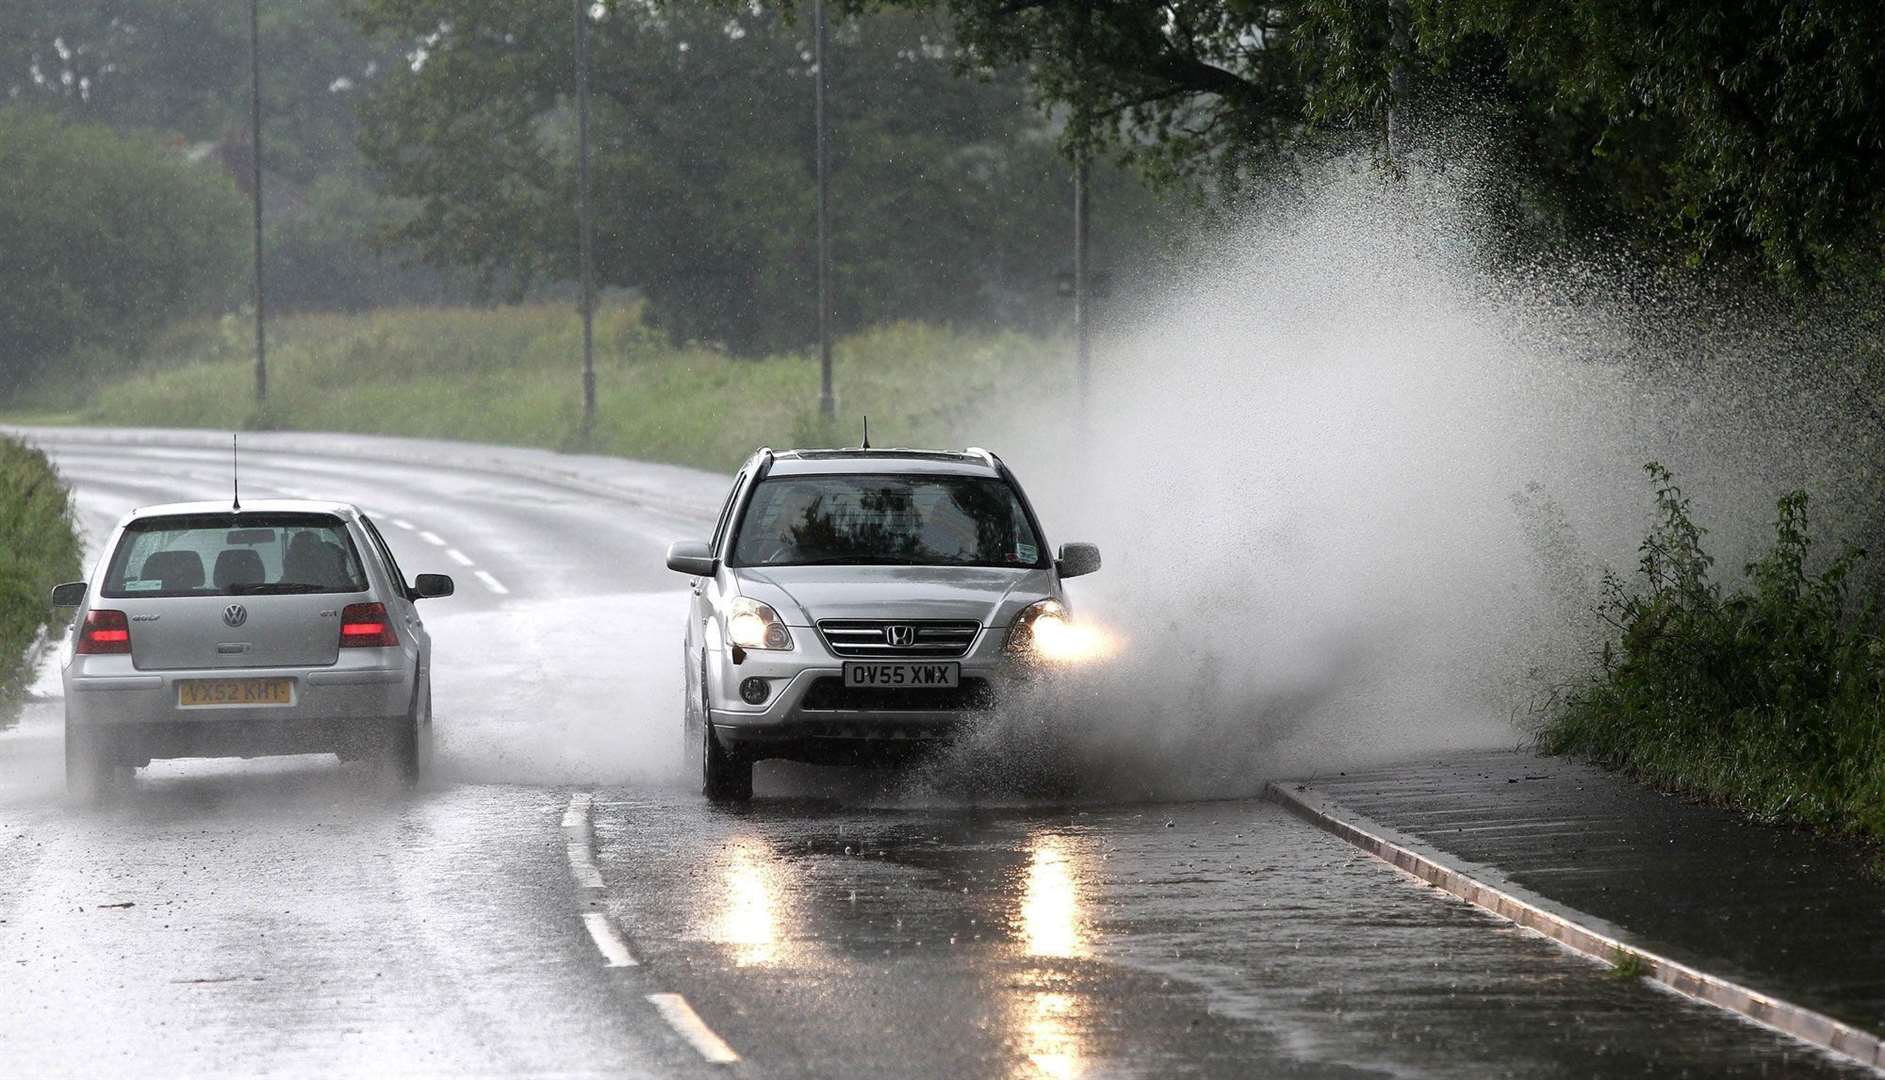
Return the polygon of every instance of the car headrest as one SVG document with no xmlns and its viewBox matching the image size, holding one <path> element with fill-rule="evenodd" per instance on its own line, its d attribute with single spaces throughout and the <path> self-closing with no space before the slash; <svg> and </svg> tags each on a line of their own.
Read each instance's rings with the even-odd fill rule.
<svg viewBox="0 0 1885 1080">
<path fill-rule="evenodd" d="M 259 584 L 266 579 L 266 571 L 259 552 L 248 548 L 234 548 L 225 550 L 218 555 L 214 571 L 214 584 L 218 590 L 227 590 L 236 586 Z"/>
<path fill-rule="evenodd" d="M 205 579 L 204 566 L 201 556 L 194 551 L 182 550 L 167 550 L 154 553 L 146 558 L 139 576 L 145 580 L 157 579 L 163 592 L 201 589 Z"/>
</svg>

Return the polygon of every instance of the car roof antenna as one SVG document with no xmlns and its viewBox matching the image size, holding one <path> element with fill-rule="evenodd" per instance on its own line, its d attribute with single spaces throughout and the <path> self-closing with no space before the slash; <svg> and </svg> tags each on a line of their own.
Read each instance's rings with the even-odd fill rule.
<svg viewBox="0 0 1885 1080">
<path fill-rule="evenodd" d="M 239 489 L 239 461 L 237 445 L 237 436 L 232 433 L 232 510 L 239 512 L 241 509 Z"/>
<path fill-rule="evenodd" d="M 868 417 L 866 414 L 863 418 L 863 439 L 861 448 L 866 450 L 871 449 L 869 434 Z"/>
</svg>

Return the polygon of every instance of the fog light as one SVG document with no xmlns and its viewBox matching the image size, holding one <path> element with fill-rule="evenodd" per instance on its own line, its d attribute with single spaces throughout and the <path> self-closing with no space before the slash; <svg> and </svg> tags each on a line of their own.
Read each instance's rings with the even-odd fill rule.
<svg viewBox="0 0 1885 1080">
<path fill-rule="evenodd" d="M 764 703 L 770 695 L 770 684 L 768 680 L 758 677 L 750 677 L 743 680 L 740 685 L 740 693 L 743 700 L 748 704 L 757 705 Z"/>
</svg>

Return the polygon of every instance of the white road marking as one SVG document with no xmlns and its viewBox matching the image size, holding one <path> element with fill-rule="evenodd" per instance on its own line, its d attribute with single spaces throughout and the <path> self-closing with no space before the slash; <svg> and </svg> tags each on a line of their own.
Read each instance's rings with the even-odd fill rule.
<svg viewBox="0 0 1885 1080">
<path fill-rule="evenodd" d="M 653 993 L 646 997 L 673 1029 L 711 1064 L 732 1064 L 741 1061 L 740 1056 L 700 1018 L 682 995 L 671 993 Z"/>
<path fill-rule="evenodd" d="M 461 565 L 466 566 L 470 566 L 474 565 L 474 561 L 456 548 L 448 548 L 445 553 L 451 559 Z"/>
<path fill-rule="evenodd" d="M 638 966 L 638 962 L 604 913 L 596 911 L 582 913 L 583 922 L 596 946 L 607 962 L 607 966 L 617 968 Z"/>
<path fill-rule="evenodd" d="M 390 521 L 395 527 L 409 531 L 414 530 L 415 526 L 410 522 L 400 518 L 394 518 Z"/>
<path fill-rule="evenodd" d="M 446 541 L 434 532 L 428 531 L 420 531 L 418 534 L 420 538 L 426 542 L 435 546 L 446 546 Z"/>
<path fill-rule="evenodd" d="M 487 571 L 479 570 L 473 573 L 492 593 L 500 595 L 506 595 L 511 591 L 500 582 L 500 581 Z"/>
<path fill-rule="evenodd" d="M 591 848 L 592 839 L 589 816 L 592 796 L 586 793 L 573 794 L 563 817 L 562 825 L 566 835 L 566 853 L 572 874 L 582 888 L 601 889 L 604 883 L 595 864 Z"/>
</svg>

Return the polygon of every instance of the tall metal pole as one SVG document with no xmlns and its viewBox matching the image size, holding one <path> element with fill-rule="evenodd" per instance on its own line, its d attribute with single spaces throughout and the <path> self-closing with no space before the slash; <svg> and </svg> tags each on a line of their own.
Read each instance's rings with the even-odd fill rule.
<svg viewBox="0 0 1885 1080">
<path fill-rule="evenodd" d="M 1074 176 L 1074 288 L 1077 389 L 1081 417 L 1084 422 L 1090 386 L 1090 330 L 1089 261 L 1089 152 L 1083 141 L 1078 150 Z"/>
<path fill-rule="evenodd" d="M 1074 177 L 1074 293 L 1076 348 L 1076 375 L 1080 425 L 1084 435 L 1090 382 L 1089 209 L 1089 180 L 1092 127 L 1087 80 L 1087 42 L 1090 20 L 1090 4 L 1082 4 L 1079 13 L 1080 22 L 1076 30 L 1076 62 L 1079 66 L 1078 78 L 1079 96 L 1075 104 L 1076 154 Z"/>
<path fill-rule="evenodd" d="M 827 418 L 835 416 L 835 398 L 833 388 L 831 326 L 832 305 L 829 242 L 829 177 L 826 105 L 829 55 L 826 23 L 823 0 L 814 0 L 815 124 L 817 190 L 817 321 L 821 376 L 820 415 Z"/>
<path fill-rule="evenodd" d="M 593 317 L 595 302 L 592 241 L 593 229 L 590 187 L 589 82 L 590 67 L 587 0 L 574 0 L 575 40 L 577 72 L 579 164 L 579 249 L 581 284 L 582 350 L 582 382 L 583 404 L 581 434 L 585 444 L 592 435 L 596 416 L 596 383 L 593 359 Z"/>
<path fill-rule="evenodd" d="M 259 0 L 250 0 L 251 73 L 251 118 L 253 214 L 253 288 L 255 343 L 254 371 L 255 397 L 258 404 L 265 404 L 267 399 L 267 382 L 263 231 L 263 139 L 261 123 L 261 92 L 259 72 Z"/>
</svg>

